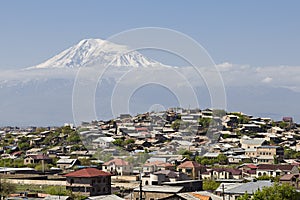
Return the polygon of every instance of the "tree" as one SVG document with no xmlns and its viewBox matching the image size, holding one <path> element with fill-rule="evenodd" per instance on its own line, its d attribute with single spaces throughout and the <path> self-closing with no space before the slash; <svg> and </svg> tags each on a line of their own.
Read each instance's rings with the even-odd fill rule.
<svg viewBox="0 0 300 200">
<path fill-rule="evenodd" d="M 172 128 L 176 131 L 180 130 L 179 129 L 181 124 L 181 120 L 180 119 L 176 119 L 175 122 L 174 120 L 171 126 L 171 128 Z"/>
<path fill-rule="evenodd" d="M 209 126 L 212 121 L 212 119 L 210 118 L 199 118 L 198 123 L 199 121 L 199 125 L 203 126 L 201 127 L 204 128 L 204 129 L 209 127 Z"/>
<path fill-rule="evenodd" d="M 44 164 L 40 163 L 38 164 L 34 167 L 35 169 L 36 170 L 41 172 L 50 171 L 50 169 L 52 166 L 52 165 L 45 163 Z"/>
<path fill-rule="evenodd" d="M 204 180 L 203 183 L 203 190 L 208 190 L 213 191 L 217 189 L 220 185 L 220 183 L 212 180 Z"/>
<path fill-rule="evenodd" d="M 223 165 L 228 164 L 228 160 L 227 156 L 226 156 L 223 154 L 219 154 L 217 157 L 218 163 Z"/>
<path fill-rule="evenodd" d="M 117 146 L 123 147 L 124 146 L 124 142 L 123 139 L 117 138 L 119 139 L 117 139 L 114 141 L 112 143 Z"/>
<path fill-rule="evenodd" d="M 236 200 L 250 200 L 251 198 L 251 197 L 247 192 L 246 190 L 246 193 L 242 196 L 238 197 L 238 199 Z"/>
<path fill-rule="evenodd" d="M 81 140 L 79 133 L 75 131 L 74 131 L 70 133 L 67 139 L 67 143 L 68 142 L 72 144 L 76 144 L 82 141 Z M 66 131 L 68 130 L 63 129 Z"/>
<path fill-rule="evenodd" d="M 5 179 L 1 180 L 0 178 L 0 200 L 3 199 L 4 199 L 10 194 L 15 192 L 16 188 L 14 184 L 7 182 L 7 180 Z"/>
<path fill-rule="evenodd" d="M 18 142 L 18 146 L 20 150 L 28 150 L 30 146 L 29 141 L 28 143 L 28 138 L 23 136 L 23 137 L 20 138 Z"/>
<path fill-rule="evenodd" d="M 261 190 L 256 191 L 254 194 L 252 199 L 255 200 L 298 200 L 300 199 L 300 195 L 295 189 L 295 188 L 287 184 L 283 184 L 281 185 L 277 183 L 274 183 L 274 185 L 270 187 L 266 187 Z"/>
<path fill-rule="evenodd" d="M 125 140 L 124 143 L 126 145 L 130 144 L 135 143 L 135 140 L 130 138 L 130 139 Z"/>
</svg>

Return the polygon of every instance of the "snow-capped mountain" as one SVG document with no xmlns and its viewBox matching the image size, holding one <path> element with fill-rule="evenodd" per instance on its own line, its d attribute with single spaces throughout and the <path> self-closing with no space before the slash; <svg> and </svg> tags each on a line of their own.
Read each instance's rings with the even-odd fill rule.
<svg viewBox="0 0 300 200">
<path fill-rule="evenodd" d="M 102 65 L 137 67 L 149 67 L 158 65 L 162 65 L 155 61 L 145 57 L 137 51 L 130 51 L 126 46 L 115 44 L 105 40 L 97 39 L 84 39 L 77 44 L 69 48 L 55 56 L 44 62 L 38 65 L 31 67 L 26 69 L 39 69 L 62 68 L 75 68 L 87 66 L 91 65 L 96 63 Z"/>
</svg>

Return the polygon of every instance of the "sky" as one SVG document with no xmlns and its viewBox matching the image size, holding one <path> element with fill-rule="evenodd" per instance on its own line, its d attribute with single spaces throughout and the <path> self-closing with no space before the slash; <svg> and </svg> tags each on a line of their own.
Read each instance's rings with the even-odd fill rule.
<svg viewBox="0 0 300 200">
<path fill-rule="evenodd" d="M 0 37 L 0 69 L 22 68 L 36 65 L 85 38 L 107 38 L 112 35 L 125 30 L 142 27 L 160 27 L 173 29 L 188 35 L 201 44 L 209 53 L 217 64 L 225 62 L 255 66 L 278 66 L 283 65 L 296 66 L 300 64 L 298 56 L 300 40 L 300 22 L 299 1 L 220 1 L 157 1 L 144 1 L 134 0 L 129 2 L 119 0 L 101 1 L 91 0 L 87 1 L 71 0 L 61 1 L 57 0 L 47 1 L 12 1 L 0 1 L 0 24 L 1 28 Z"/>
<path fill-rule="evenodd" d="M 219 1 L 213 0 L 207 1 L 193 0 L 189 1 L 161 0 L 144 1 L 138 0 L 125 1 L 121 0 L 93 0 L 81 1 L 77 0 L 21 1 L 12 0 L 8 1 L 0 0 L 0 82 L 9 76 L 20 78 L 25 74 L 14 71 L 39 64 L 86 38 L 98 38 L 105 39 L 126 30 L 145 27 L 158 27 L 172 29 L 185 34 L 196 41 L 205 48 L 220 70 L 227 92 L 228 109 L 232 111 L 241 111 L 255 115 L 274 117 L 278 119 L 285 115 L 293 116 L 300 122 L 299 106 L 300 90 L 300 62 L 299 58 L 300 34 L 300 2 L 295 0 L 287 1 L 261 1 L 257 0 L 249 1 Z M 11 112 L 11 106 L 19 116 L 12 114 L 4 122 L 0 116 L 0 124 L 19 122 L 10 119 L 22 120 L 26 118 L 18 111 L 24 109 L 26 103 L 22 99 L 27 93 L 18 87 L 17 90 L 21 96 L 15 97 L 22 106 L 18 109 L 9 98 L 4 102 L 3 97 L 7 97 L 8 91 L 1 89 L 0 94 L 1 99 L 0 112 Z M 165 64 L 178 66 L 186 64 L 181 60 L 162 52 L 155 54 L 145 51 L 141 52 Z M 46 124 L 57 117 L 54 109 L 57 99 L 52 99 L 53 118 L 44 113 L 37 114 L 39 119 L 46 118 L 42 123 Z M 32 117 L 31 121 L 23 121 L 19 123 L 28 125 L 39 120 Z M 41 111 L 45 105 L 41 103 L 47 96 L 39 102 Z M 28 105 L 28 114 L 33 110 Z M 67 118 L 63 118 L 57 123 L 61 123 Z M 71 102 L 70 97 L 66 96 L 67 101 Z M 31 97 L 26 97 L 28 102 L 31 101 Z M 61 107 L 71 106 L 64 103 Z"/>
</svg>

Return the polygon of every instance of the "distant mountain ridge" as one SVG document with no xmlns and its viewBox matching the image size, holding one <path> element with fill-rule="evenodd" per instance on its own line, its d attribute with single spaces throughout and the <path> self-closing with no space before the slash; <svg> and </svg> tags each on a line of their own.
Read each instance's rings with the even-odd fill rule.
<svg viewBox="0 0 300 200">
<path fill-rule="evenodd" d="M 91 65 L 96 63 L 102 65 L 108 65 L 120 67 L 120 66 L 137 67 L 146 67 L 161 66 L 162 64 L 158 62 L 148 58 L 136 51 L 129 51 L 128 47 L 121 45 L 115 44 L 105 40 L 97 39 L 84 39 L 77 44 L 67 49 L 46 61 L 42 63 L 32 67 L 26 69 L 40 69 L 63 68 L 77 68 Z"/>
</svg>

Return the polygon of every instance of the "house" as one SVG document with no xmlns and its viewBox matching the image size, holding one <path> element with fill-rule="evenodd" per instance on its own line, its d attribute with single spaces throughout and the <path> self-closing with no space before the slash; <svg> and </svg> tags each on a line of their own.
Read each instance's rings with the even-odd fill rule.
<svg viewBox="0 0 300 200">
<path fill-rule="evenodd" d="M 92 141 L 94 149 L 101 148 L 109 148 L 115 140 L 114 138 L 110 137 L 100 137 Z"/>
<path fill-rule="evenodd" d="M 248 156 L 244 155 L 240 155 L 232 156 L 234 155 L 229 155 L 228 157 L 227 155 L 228 161 L 231 165 L 232 164 L 238 164 L 238 163 L 246 161 L 250 159 Z"/>
<path fill-rule="evenodd" d="M 265 187 L 271 187 L 274 183 L 270 181 L 255 181 L 257 182 L 238 183 L 221 183 L 220 185 L 215 191 L 219 196 L 223 196 L 223 192 L 224 194 L 225 199 L 236 200 L 241 196 L 245 194 L 247 192 L 251 197 L 257 190 L 261 190 Z"/>
<path fill-rule="evenodd" d="M 93 157 L 93 153 L 89 151 L 73 151 L 72 150 L 71 155 L 78 158 L 90 159 L 89 158 Z"/>
<path fill-rule="evenodd" d="M 71 190 L 73 192 L 79 192 L 83 194 L 87 194 L 89 196 L 93 196 L 111 194 L 111 174 L 95 168 L 87 168 L 79 170 L 64 175 L 66 178 L 67 183 L 66 184 L 66 188 L 67 190 Z"/>
<path fill-rule="evenodd" d="M 295 147 L 295 149 L 298 153 L 300 150 L 300 142 L 298 142 Z"/>
<path fill-rule="evenodd" d="M 266 143 L 266 140 L 263 138 L 254 138 L 244 137 L 240 140 L 241 148 L 242 148 L 246 150 L 247 149 L 254 149 L 260 146 L 261 146 Z"/>
<path fill-rule="evenodd" d="M 26 151 L 26 155 L 34 155 L 41 154 L 43 149 L 41 148 L 32 148 Z"/>
<path fill-rule="evenodd" d="M 198 191 L 196 192 L 180 193 L 177 194 L 177 197 L 179 197 L 175 199 L 179 200 L 222 200 L 222 197 L 216 195 L 207 191 Z"/>
<path fill-rule="evenodd" d="M 48 149 L 47 154 L 49 157 L 55 157 L 59 154 L 62 154 L 63 152 L 63 148 L 60 146 L 55 146 L 55 147 Z"/>
<path fill-rule="evenodd" d="M 236 180 L 242 179 L 242 170 L 237 169 L 223 168 L 217 168 L 206 172 L 202 173 L 202 175 L 201 175 L 203 179 L 217 180 L 222 179 L 238 179 Z"/>
<path fill-rule="evenodd" d="M 103 171 L 112 173 L 113 174 L 124 176 L 122 175 L 128 175 L 132 174 L 133 170 L 133 166 L 127 162 L 121 159 L 117 158 L 114 159 L 104 163 L 102 169 Z"/>
<path fill-rule="evenodd" d="M 248 156 L 249 158 L 253 158 L 257 157 L 257 152 L 256 148 L 248 148 L 246 149 L 245 150 L 245 156 Z"/>
<path fill-rule="evenodd" d="M 112 194 L 110 195 L 103 195 L 97 196 L 87 197 L 86 200 L 124 200 L 124 199 L 116 195 Z"/>
<path fill-rule="evenodd" d="M 241 132 L 246 132 L 246 133 L 250 132 L 254 132 L 256 133 L 261 131 L 261 126 L 256 124 L 242 124 Z"/>
<path fill-rule="evenodd" d="M 46 200 L 70 200 L 73 199 L 69 196 L 64 196 L 58 195 L 60 196 L 56 195 L 50 195 L 48 196 L 47 196 L 43 199 Z"/>
<path fill-rule="evenodd" d="M 185 161 L 185 162 L 181 164 L 177 167 L 177 171 L 185 173 L 191 177 L 193 179 L 195 179 L 201 175 L 199 174 L 201 174 L 206 171 L 206 168 L 203 166 L 194 161 Z"/>
<path fill-rule="evenodd" d="M 24 159 L 24 165 L 35 164 L 42 163 L 40 162 L 48 163 L 52 163 L 52 159 L 50 157 L 43 155 L 27 155 Z"/>
<path fill-rule="evenodd" d="M 210 159 L 215 159 L 221 154 L 219 153 L 208 152 L 204 154 L 203 157 Z"/>
<path fill-rule="evenodd" d="M 299 170 L 296 166 L 292 165 L 287 165 L 279 164 L 281 165 L 267 164 L 260 164 L 256 170 L 256 177 L 265 176 L 273 176 L 271 177 L 281 176 L 287 174 L 295 174 L 299 173 Z"/>
<path fill-rule="evenodd" d="M 58 160 L 56 164 L 57 164 L 57 167 L 63 170 L 72 168 L 73 167 L 76 165 L 79 165 L 80 163 L 81 162 L 77 159 L 63 158 L 62 158 Z"/>
<path fill-rule="evenodd" d="M 161 170 L 170 170 L 174 169 L 174 165 L 173 164 L 160 161 L 152 161 L 154 162 L 149 162 L 144 164 L 143 167 L 143 171 L 144 173 L 148 173 L 155 172 Z"/>
<path fill-rule="evenodd" d="M 252 164 L 244 164 L 239 167 L 238 168 L 242 170 L 243 176 L 243 177 L 247 177 L 256 178 L 256 170 L 258 167 L 256 165 Z"/>
<path fill-rule="evenodd" d="M 281 162 L 283 160 L 284 152 L 284 151 L 283 147 L 279 146 L 261 146 L 256 148 L 257 150 L 256 152 L 257 156 L 255 160 L 257 161 L 254 161 L 258 164 L 275 164 L 277 161 L 278 163 Z"/>
<path fill-rule="evenodd" d="M 297 174 L 286 174 L 281 177 L 280 178 L 279 182 L 283 184 L 288 184 L 296 188 L 297 189 L 299 189 L 300 188 L 300 184 L 299 177 L 300 179 L 300 175 L 299 173 Z"/>
<path fill-rule="evenodd" d="M 147 173 L 142 176 L 142 181 L 143 185 L 160 185 L 164 183 L 165 182 L 175 182 L 185 180 L 190 180 L 190 177 L 186 174 L 185 173 L 168 170 L 161 170 L 163 171 L 159 171 L 152 173 L 149 174 Z"/>
<path fill-rule="evenodd" d="M 162 186 L 152 185 L 142 186 L 142 199 L 146 200 L 163 199 L 174 196 L 178 193 L 183 191 L 184 188 L 181 186 Z M 139 199 L 140 197 L 140 187 L 138 187 L 133 190 L 133 199 Z"/>
</svg>

